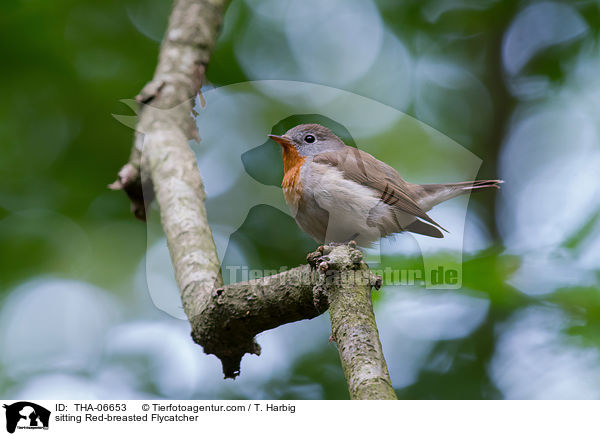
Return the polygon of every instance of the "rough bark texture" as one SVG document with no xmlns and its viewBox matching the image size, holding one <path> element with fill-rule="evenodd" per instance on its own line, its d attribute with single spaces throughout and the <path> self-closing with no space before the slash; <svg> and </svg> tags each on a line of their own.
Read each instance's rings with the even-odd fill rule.
<svg viewBox="0 0 600 436">
<path fill-rule="evenodd" d="M 134 99 L 140 104 L 135 139 L 129 161 L 119 172 L 117 180 L 109 186 L 114 190 L 123 189 L 130 198 L 132 211 L 137 218 L 145 221 L 147 208 L 154 198 L 152 174 L 146 171 L 144 159 L 152 160 L 153 155 L 148 143 L 154 142 L 148 136 L 167 136 L 176 130 L 179 136 L 172 142 L 180 142 L 180 148 L 187 147 L 187 139 L 198 139 L 196 127 L 193 119 L 190 115 L 193 107 L 194 98 L 199 92 L 205 77 L 205 71 L 222 22 L 227 0 L 176 0 L 170 16 L 168 27 L 160 49 L 158 64 L 153 78 Z"/>
<path fill-rule="evenodd" d="M 260 354 L 260 347 L 255 340 L 255 335 L 283 324 L 304 319 L 311 319 L 327 310 L 326 302 L 320 302 L 319 295 L 313 295 L 313 287 L 319 277 L 308 265 L 304 265 L 273 276 L 216 288 L 198 315 L 190 319 L 192 324 L 192 334 L 195 341 L 202 345 L 205 353 L 214 354 L 221 360 L 225 377 L 234 378 L 239 375 L 241 359 L 245 353 Z"/>
<path fill-rule="evenodd" d="M 382 280 L 373 276 L 364 262 L 356 260 L 362 258 L 360 251 L 351 248 L 345 251 L 337 249 L 335 263 L 328 267 L 336 270 L 336 282 L 327 288 L 327 292 L 332 330 L 332 339 L 337 343 L 342 365 L 349 389 L 351 399 L 398 399 L 393 389 L 381 345 L 373 311 L 371 296 L 371 286 L 379 288 Z"/>
<path fill-rule="evenodd" d="M 381 279 L 373 275 L 363 261 L 362 253 L 351 245 L 323 246 L 306 257 L 309 263 L 279 274 L 259 279 L 216 288 L 198 316 L 191 318 L 194 340 L 203 346 L 205 352 L 216 355 L 222 361 L 225 377 L 234 377 L 239 374 L 241 358 L 247 353 L 260 354 L 260 347 L 255 340 L 256 334 L 283 324 L 317 316 L 330 309 L 333 337 L 337 342 L 352 399 L 384 399 L 395 398 L 380 345 L 372 308 L 370 290 L 381 286 Z"/>
</svg>

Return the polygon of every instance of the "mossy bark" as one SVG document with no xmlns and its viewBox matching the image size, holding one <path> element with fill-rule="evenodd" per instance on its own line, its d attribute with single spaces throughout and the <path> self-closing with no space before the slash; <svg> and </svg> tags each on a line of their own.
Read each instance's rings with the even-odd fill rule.
<svg viewBox="0 0 600 436">
<path fill-rule="evenodd" d="M 373 312 L 371 298 L 371 291 L 366 278 L 363 283 L 357 283 L 335 287 L 329 297 L 329 309 L 332 328 L 332 338 L 337 343 L 341 361 L 348 384 L 351 399 L 397 399 L 391 384 L 390 377 L 384 357 Z"/>
<path fill-rule="evenodd" d="M 337 249 L 336 265 L 329 265 L 329 269 L 334 269 L 327 291 L 332 332 L 332 338 L 337 344 L 343 369 L 348 385 L 351 399 L 398 399 L 392 386 L 380 341 L 372 305 L 371 292 L 372 287 L 378 288 L 381 284 L 381 280 L 371 274 L 367 265 L 361 260 L 362 254 L 351 248 L 345 252 Z"/>
</svg>

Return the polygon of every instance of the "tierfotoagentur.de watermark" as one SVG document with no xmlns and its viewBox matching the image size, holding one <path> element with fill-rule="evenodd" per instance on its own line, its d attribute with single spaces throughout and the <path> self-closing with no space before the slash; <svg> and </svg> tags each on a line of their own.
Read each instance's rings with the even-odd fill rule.
<svg viewBox="0 0 600 436">
<path fill-rule="evenodd" d="M 384 284 L 390 286 L 410 286 L 414 285 L 423 286 L 429 284 L 435 286 L 445 285 L 454 286 L 460 281 L 460 272 L 458 268 L 449 268 L 439 264 L 438 268 L 426 271 L 422 269 L 399 269 L 388 266 L 383 268 L 371 268 L 372 273 L 382 278 Z M 230 283 L 234 283 L 242 281 L 263 280 L 267 277 L 270 284 L 277 281 L 278 275 L 292 269 L 294 267 L 282 266 L 278 269 L 254 269 L 241 265 L 225 265 L 222 270 L 223 278 Z M 295 276 L 295 280 L 302 284 L 313 285 L 319 282 L 319 273 L 313 270 L 303 272 L 298 272 Z M 347 271 L 343 273 L 345 279 L 358 283 L 365 278 L 361 271 Z M 337 276 L 331 273 L 327 278 L 334 281 Z M 289 283 L 289 277 L 286 276 L 282 283 Z"/>
</svg>

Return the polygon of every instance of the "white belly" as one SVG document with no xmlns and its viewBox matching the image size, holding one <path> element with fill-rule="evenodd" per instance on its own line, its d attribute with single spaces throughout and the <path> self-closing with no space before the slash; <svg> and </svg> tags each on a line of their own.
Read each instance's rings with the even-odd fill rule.
<svg viewBox="0 0 600 436">
<path fill-rule="evenodd" d="M 321 235 L 325 232 L 324 242 L 346 242 L 354 239 L 359 245 L 366 246 L 388 234 L 400 231 L 399 218 L 401 226 L 414 221 L 414 217 L 408 216 L 394 216 L 394 212 L 390 206 L 382 202 L 377 191 L 349 180 L 345 179 L 340 171 L 328 165 L 311 163 L 302 167 L 301 182 L 303 187 L 304 207 L 298 210 L 297 222 L 309 234 L 318 240 L 323 239 Z M 318 212 L 316 205 L 322 210 Z M 329 214 L 323 214 L 323 209 Z"/>
</svg>

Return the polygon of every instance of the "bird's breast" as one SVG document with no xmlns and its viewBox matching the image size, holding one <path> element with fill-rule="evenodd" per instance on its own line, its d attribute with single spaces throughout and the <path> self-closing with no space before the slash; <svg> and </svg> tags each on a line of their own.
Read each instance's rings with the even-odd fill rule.
<svg viewBox="0 0 600 436">
<path fill-rule="evenodd" d="M 284 147 L 282 151 L 284 168 L 284 177 L 282 183 L 282 187 L 284 195 L 285 201 L 291 206 L 293 210 L 297 210 L 298 204 L 302 196 L 302 185 L 300 179 L 300 171 L 307 157 L 300 156 L 295 147 Z"/>
</svg>

